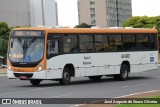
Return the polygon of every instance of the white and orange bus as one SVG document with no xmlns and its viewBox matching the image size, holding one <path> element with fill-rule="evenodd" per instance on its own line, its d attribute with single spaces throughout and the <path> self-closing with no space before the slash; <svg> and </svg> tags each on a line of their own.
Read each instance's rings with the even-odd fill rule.
<svg viewBox="0 0 160 107">
<path fill-rule="evenodd" d="M 70 83 L 71 77 L 88 77 L 92 80 L 99 80 L 103 76 L 112 76 L 116 79 L 121 80 L 127 80 L 129 73 L 139 72 L 156 69 L 158 68 L 158 47 L 157 30 L 153 28 L 154 29 L 132 28 L 128 29 L 122 28 L 93 28 L 95 29 L 89 28 L 43 28 L 37 27 L 35 28 L 17 28 L 11 31 L 11 34 L 9 42 L 8 55 L 8 63 L 7 76 L 11 79 L 18 78 L 21 80 L 30 80 L 31 84 L 36 85 L 40 84 L 41 80 L 55 80 L 60 81 L 60 84 L 66 85 Z"/>
</svg>

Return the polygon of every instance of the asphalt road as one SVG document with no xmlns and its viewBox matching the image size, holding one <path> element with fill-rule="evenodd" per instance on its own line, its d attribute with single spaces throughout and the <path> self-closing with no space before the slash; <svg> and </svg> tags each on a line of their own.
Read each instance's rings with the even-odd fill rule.
<svg viewBox="0 0 160 107">
<path fill-rule="evenodd" d="M 42 81 L 40 85 L 38 86 L 32 86 L 29 81 L 23 80 L 24 81 L 17 80 L 19 79 L 10 80 L 5 76 L 0 76 L 0 98 L 112 98 L 130 94 L 135 93 L 153 90 L 156 90 L 160 89 L 160 66 L 158 70 L 156 70 L 139 73 L 130 74 L 129 79 L 126 81 L 117 81 L 110 77 L 106 77 L 104 76 L 101 81 L 97 82 L 92 81 L 87 78 L 88 77 L 76 78 L 72 78 L 71 84 L 67 86 L 63 86 L 59 85 L 59 82 L 53 81 Z M 50 106 L 51 107 L 69 107 L 75 105 L 73 104 L 57 104 L 53 105 L 45 105 L 46 107 Z M 24 107 L 24 106 L 28 107 L 28 105 L 0 105 L 0 107 Z M 40 107 L 39 105 L 35 105 L 33 106 Z"/>
</svg>

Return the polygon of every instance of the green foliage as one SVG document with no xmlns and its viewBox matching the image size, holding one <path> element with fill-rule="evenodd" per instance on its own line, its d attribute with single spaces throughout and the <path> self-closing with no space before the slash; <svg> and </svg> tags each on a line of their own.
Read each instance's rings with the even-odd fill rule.
<svg viewBox="0 0 160 107">
<path fill-rule="evenodd" d="M 6 57 L 7 56 L 8 44 L 9 36 L 12 29 L 16 28 L 20 28 L 20 26 L 12 27 L 8 27 L 8 24 L 5 22 L 0 22 L 0 56 Z"/>
<path fill-rule="evenodd" d="M 85 23 L 81 23 L 81 24 L 75 26 L 75 28 L 91 28 L 91 25 L 89 25 Z"/>
<path fill-rule="evenodd" d="M 8 28 L 8 24 L 4 22 L 0 22 L 0 33 L 1 37 L 3 34 L 4 36 L 8 35 L 10 29 Z"/>
<path fill-rule="evenodd" d="M 0 56 L 6 57 L 7 53 L 8 45 L 8 43 L 10 32 L 13 28 L 16 28 L 14 27 L 9 28 L 7 23 L 4 22 L 0 22 Z"/>
<path fill-rule="evenodd" d="M 6 57 L 7 53 L 8 45 L 8 40 L 3 39 L 5 40 L 0 39 L 0 56 Z"/>
<path fill-rule="evenodd" d="M 127 27 L 142 28 L 151 28 L 156 27 L 159 33 L 160 31 L 160 16 L 153 17 L 143 16 L 142 17 L 138 16 L 136 17 L 132 17 L 126 20 L 124 24 L 123 23 L 123 27 Z M 160 35 L 159 36 L 160 38 Z"/>
<path fill-rule="evenodd" d="M 145 104 L 118 104 L 113 107 L 160 107 L 159 104 L 147 104 L 143 103 Z M 148 97 L 146 98 L 155 98 L 156 102 L 157 101 L 159 101 L 160 95 L 156 96 Z M 157 100 L 156 99 L 157 97 Z"/>
<path fill-rule="evenodd" d="M 3 22 L 0 22 L 0 56 L 1 56 L 5 57 L 7 52 L 8 45 L 8 41 L 10 32 L 10 28 L 9 28 L 7 23 Z"/>
</svg>

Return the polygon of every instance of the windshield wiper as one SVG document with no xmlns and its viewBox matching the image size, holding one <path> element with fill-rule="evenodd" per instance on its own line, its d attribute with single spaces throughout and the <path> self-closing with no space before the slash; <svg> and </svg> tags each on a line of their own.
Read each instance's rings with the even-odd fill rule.
<svg viewBox="0 0 160 107">
<path fill-rule="evenodd" d="M 32 43 L 36 40 L 36 37 L 34 37 L 28 44 L 28 49 L 30 47 Z"/>
<path fill-rule="evenodd" d="M 21 41 L 20 37 L 18 37 L 18 41 L 21 47 L 23 47 L 22 41 Z"/>
</svg>

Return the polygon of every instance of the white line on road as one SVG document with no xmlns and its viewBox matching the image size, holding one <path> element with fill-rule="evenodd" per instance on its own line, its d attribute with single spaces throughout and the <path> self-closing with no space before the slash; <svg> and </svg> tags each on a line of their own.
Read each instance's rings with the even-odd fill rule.
<svg viewBox="0 0 160 107">
<path fill-rule="evenodd" d="M 151 91 L 141 92 L 130 94 L 122 96 L 116 97 L 114 98 L 121 98 L 131 96 L 141 94 L 150 93 L 158 91 L 160 91 L 160 90 L 153 90 Z"/>
<path fill-rule="evenodd" d="M 124 86 L 121 88 L 128 88 L 132 87 L 143 86 L 148 85 L 149 84 L 137 84 L 133 85 Z"/>
<path fill-rule="evenodd" d="M 156 78 L 160 78 L 160 76 L 155 76 Z"/>
<path fill-rule="evenodd" d="M 70 94 L 66 94 L 54 96 L 48 97 L 49 98 L 55 98 L 67 96 L 74 95 L 76 93 L 68 93 Z"/>
<path fill-rule="evenodd" d="M 130 94 L 122 96 L 116 97 L 114 98 L 122 98 L 134 95 L 142 94 L 155 92 L 158 91 L 160 91 L 160 90 L 154 90 L 150 91 L 142 92 Z M 86 104 L 76 104 L 78 105 L 70 106 L 71 107 L 78 107 Z"/>
<path fill-rule="evenodd" d="M 71 107 L 77 107 L 85 105 L 86 104 L 76 104 L 78 105 L 70 106 Z"/>
</svg>

